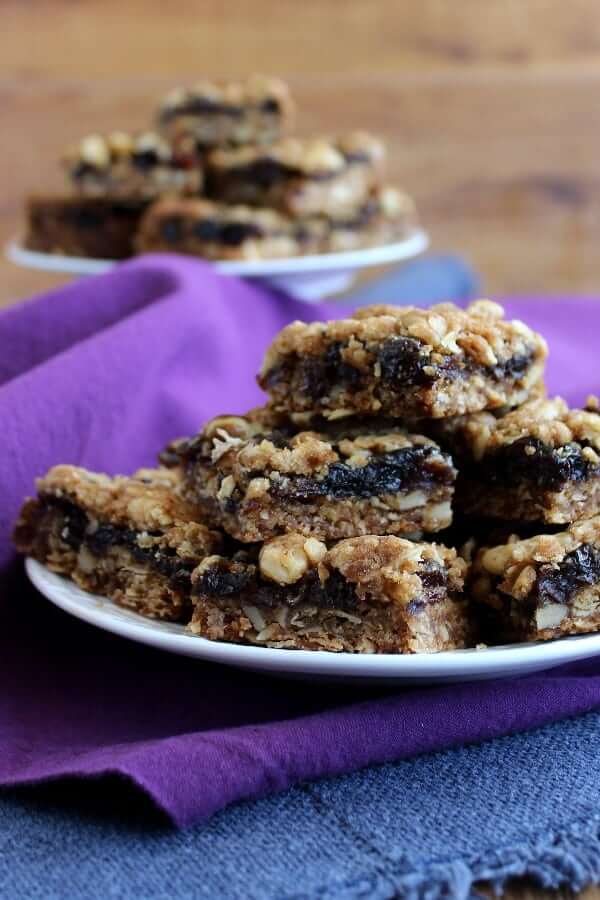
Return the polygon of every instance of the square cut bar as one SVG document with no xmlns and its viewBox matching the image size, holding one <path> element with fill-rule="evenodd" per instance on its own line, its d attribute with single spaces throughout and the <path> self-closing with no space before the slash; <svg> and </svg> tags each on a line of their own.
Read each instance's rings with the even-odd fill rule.
<svg viewBox="0 0 600 900">
<path fill-rule="evenodd" d="M 451 457 L 428 438 L 398 428 L 363 424 L 323 432 L 292 429 L 269 420 L 268 411 L 258 410 L 246 417 L 223 416 L 213 419 L 196 438 L 175 442 L 164 460 L 171 458 L 182 466 L 186 498 L 199 505 L 206 517 L 241 542 L 261 541 L 290 530 L 328 540 L 368 534 L 409 534 L 440 531 L 452 522 L 451 502 L 456 474 Z"/>
<path fill-rule="evenodd" d="M 132 477 L 110 477 L 73 466 L 61 465 L 55 467 L 37 482 L 38 498 L 26 500 L 15 528 L 14 539 L 19 551 L 32 556 L 55 572 L 71 578 L 82 588 L 108 597 L 119 604 L 147 616 L 170 620 L 190 619 L 190 574 L 203 558 L 222 549 L 222 540 L 219 534 L 199 523 L 194 509 L 176 495 L 178 473 L 170 470 L 141 470 Z"/>
<path fill-rule="evenodd" d="M 561 398 L 533 400 L 498 418 L 489 413 L 481 413 L 444 421 L 435 433 L 442 445 L 453 453 L 460 471 L 457 487 L 456 506 L 464 514 L 507 520 L 522 520 L 564 525 L 600 513 L 600 413 L 593 397 L 586 409 L 570 409 Z"/>
<path fill-rule="evenodd" d="M 323 138 L 311 139 L 289 138 L 267 147 L 245 147 L 229 150 L 215 150 L 206 157 L 207 194 L 212 198 L 225 203 L 274 208 L 289 215 L 300 217 L 323 215 L 331 217 L 351 215 L 367 201 L 371 189 L 379 182 L 384 156 L 384 145 L 376 138 L 360 131 L 335 140 Z"/>
<path fill-rule="evenodd" d="M 266 259 L 354 249 L 401 238 L 414 225 L 414 206 L 407 196 L 392 188 L 374 191 L 365 205 L 349 218 L 339 219 L 316 217 L 300 220 L 279 213 L 271 209 L 219 204 L 204 199 L 182 198 L 168 198 L 153 204 L 142 220 L 136 242 L 139 252 L 175 251 L 212 259 Z"/>
<path fill-rule="evenodd" d="M 98 259 L 117 260 L 128 258 L 134 254 L 134 238 L 143 215 L 148 205 L 148 201 L 101 197 L 91 197 L 72 195 L 38 195 L 28 198 L 27 217 L 25 244 L 29 249 L 46 253 L 53 253 Z"/>
<path fill-rule="evenodd" d="M 473 564 L 470 591 L 484 626 L 483 637 L 492 643 L 511 641 L 547 640 L 564 635 L 600 631 L 600 515 L 571 525 L 564 533 L 538 535 L 523 541 L 514 536 L 504 545 L 478 550 Z"/>
<path fill-rule="evenodd" d="M 463 648 L 470 642 L 470 627 L 462 588 L 467 564 L 452 550 L 435 544 L 416 543 L 393 536 L 365 536 L 340 541 L 329 549 L 315 539 L 292 533 L 268 541 L 259 549 L 229 559 L 217 556 L 206 559 L 192 574 L 195 607 L 190 627 L 194 633 L 210 639 L 255 644 L 271 647 L 361 653 L 417 653 Z"/>
<path fill-rule="evenodd" d="M 260 76 L 253 76 L 245 82 L 220 85 L 209 82 L 202 82 L 188 89 L 178 88 L 172 91 L 164 98 L 158 113 L 158 128 L 176 145 L 201 150 L 208 148 L 249 144 L 268 144 L 280 138 L 288 125 L 293 113 L 293 105 L 288 86 L 279 79 Z"/>
<path fill-rule="evenodd" d="M 93 134 L 86 137 L 64 154 L 63 163 L 70 185 L 77 194 L 90 197 L 106 197 L 133 200 L 152 200 L 164 195 L 199 194 L 203 184 L 202 168 L 191 158 L 175 153 L 171 146 L 157 134 L 150 132 L 134 136 L 126 133 L 115 132 L 105 136 Z"/>
<path fill-rule="evenodd" d="M 202 199 L 174 198 L 159 201 L 151 206 L 140 225 L 136 245 L 138 252 L 168 251 L 189 254 L 208 259 L 260 259 L 295 256 L 319 251 L 324 226 L 318 222 L 304 225 L 273 210 L 218 204 Z"/>
<path fill-rule="evenodd" d="M 274 409 L 295 412 L 311 412 L 332 419 L 353 415 L 377 415 L 408 419 L 437 418 L 524 403 L 542 378 L 547 349 L 544 339 L 520 321 L 505 321 L 502 307 L 488 301 L 477 301 L 464 310 L 447 303 L 427 308 L 380 306 L 366 307 L 347 319 L 322 323 L 293 322 L 281 331 L 268 349 L 258 379 L 260 385 L 269 393 Z"/>
</svg>

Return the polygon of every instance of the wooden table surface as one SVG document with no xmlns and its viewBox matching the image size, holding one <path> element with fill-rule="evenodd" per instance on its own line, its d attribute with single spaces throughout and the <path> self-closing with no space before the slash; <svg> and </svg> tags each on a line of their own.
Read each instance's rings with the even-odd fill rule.
<svg viewBox="0 0 600 900">
<path fill-rule="evenodd" d="M 2 5 L 1 91 L 4 114 L 0 238 L 3 242 L 19 230 L 24 196 L 30 191 L 61 188 L 62 180 L 56 161 L 64 144 L 91 130 L 144 127 L 151 118 L 157 97 L 169 86 L 204 76 L 236 77 L 256 70 L 288 76 L 299 102 L 298 130 L 303 133 L 340 131 L 360 125 L 381 134 L 390 142 L 390 176 L 414 194 L 436 250 L 461 252 L 479 269 L 487 292 L 600 292 L 600 180 L 598 160 L 600 141 L 600 11 L 596 0 L 454 0 L 371 0 L 303 0 L 272 0 L 200 2 L 173 0 L 169 3 L 59 0 L 31 3 L 7 0 Z M 0 302 L 27 295 L 61 279 L 1 264 Z"/>
<path fill-rule="evenodd" d="M 362 127 L 383 135 L 390 144 L 390 176 L 414 195 L 435 250 L 461 253 L 479 269 L 487 292 L 600 293 L 600 8 L 596 0 L 403 0 L 278 0 L 172 0 L 168 3 L 104 0 L 3 1 L 0 98 L 3 111 L 0 229 L 2 243 L 19 231 L 24 197 L 30 191 L 59 190 L 63 182 L 56 160 L 64 145 L 90 131 L 144 128 L 151 119 L 158 98 L 169 87 L 204 77 L 234 78 L 258 71 L 288 78 L 299 104 L 298 131 L 307 134 Z M 22 270 L 0 262 L 0 306 L 61 282 L 62 277 Z M 508 891 L 511 896 L 540 896 L 540 892 L 519 884 Z M 600 891 L 591 889 L 581 896 L 598 900 Z"/>
</svg>

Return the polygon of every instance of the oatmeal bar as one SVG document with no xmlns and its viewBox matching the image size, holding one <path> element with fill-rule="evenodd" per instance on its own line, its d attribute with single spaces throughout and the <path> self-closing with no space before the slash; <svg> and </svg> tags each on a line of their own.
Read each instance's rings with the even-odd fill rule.
<svg viewBox="0 0 600 900">
<path fill-rule="evenodd" d="M 245 147 L 228 150 L 214 150 L 206 159 L 207 192 L 212 198 L 221 202 L 273 208 L 292 216 L 303 217 L 318 215 L 343 216 L 354 213 L 367 200 L 371 189 L 379 180 L 385 150 L 379 140 L 365 133 L 357 132 L 336 140 L 289 138 L 267 147 Z"/>
<path fill-rule="evenodd" d="M 35 251 L 110 260 L 118 260 L 130 257 L 134 251 L 133 241 L 142 216 L 148 205 L 147 201 L 64 195 L 50 196 L 33 196 L 28 199 L 25 247 Z"/>
<path fill-rule="evenodd" d="M 365 307 L 347 319 L 307 324 L 297 321 L 287 326 L 276 337 L 267 352 L 259 376 L 259 384 L 269 393 L 274 409 L 319 413 L 331 419 L 355 414 L 392 416 L 407 419 L 438 418 L 523 403 L 542 378 L 547 349 L 544 339 L 520 321 L 505 321 L 502 307 L 489 301 L 476 301 L 466 311 L 448 303 L 427 308 L 380 306 Z"/>
<path fill-rule="evenodd" d="M 371 534 L 409 534 L 440 531 L 452 521 L 451 503 L 456 473 L 450 457 L 428 438 L 399 429 L 364 425 L 335 433 L 297 432 L 274 427 L 256 417 L 221 416 L 212 420 L 197 437 L 171 446 L 183 469 L 186 497 L 200 506 L 208 521 L 213 521 L 241 542 L 261 541 L 290 530 L 328 540 Z"/>
<path fill-rule="evenodd" d="M 135 244 L 138 252 L 169 251 L 184 253 L 208 259 L 259 259 L 278 258 L 324 252 L 336 252 L 384 243 L 403 237 L 414 224 L 414 206 L 409 197 L 392 188 L 374 192 L 365 205 L 349 218 L 313 217 L 301 220 L 264 208 L 220 204 L 203 199 L 185 198 L 166 198 L 153 204 L 141 222 Z"/>
<path fill-rule="evenodd" d="M 176 154 L 168 143 L 158 135 L 151 132 L 135 136 L 117 132 L 104 136 L 92 134 L 84 138 L 64 155 L 63 162 L 69 182 L 76 193 L 84 196 L 150 200 L 164 195 L 197 194 L 202 187 L 203 179 L 201 168 L 192 158 Z"/>
<path fill-rule="evenodd" d="M 600 515 L 571 525 L 566 531 L 555 534 L 543 534 L 522 541 L 516 535 L 502 545 L 480 550 L 474 560 L 470 592 L 486 624 L 488 641 L 497 643 L 507 641 L 547 640 L 563 635 L 600 631 Z"/>
<path fill-rule="evenodd" d="M 304 225 L 273 210 L 218 204 L 202 199 L 175 198 L 161 200 L 152 205 L 142 220 L 136 240 L 138 252 L 167 251 L 189 254 L 208 259 L 256 259 L 288 257 L 318 251 L 323 231 L 322 223 Z"/>
<path fill-rule="evenodd" d="M 485 412 L 445 421 L 438 433 L 440 441 L 451 450 L 459 462 L 460 473 L 456 498 L 458 508 L 470 515 L 483 515 L 494 518 L 565 524 L 600 513 L 600 412 L 595 402 L 584 409 L 570 409 L 562 398 L 542 399 L 531 401 L 499 418 Z"/>
<path fill-rule="evenodd" d="M 132 477 L 110 477 L 73 466 L 61 465 L 55 467 L 37 482 L 37 499 L 26 500 L 15 529 L 14 539 L 18 549 L 42 562 L 53 571 L 71 578 L 82 588 L 109 597 L 119 604 L 151 617 L 172 620 L 190 618 L 190 573 L 205 557 L 222 549 L 221 536 L 198 522 L 195 509 L 176 495 L 178 473 L 167 469 L 141 470 Z"/>
<path fill-rule="evenodd" d="M 471 636 L 463 590 L 466 563 L 452 550 L 434 544 L 416 543 L 392 536 L 367 536 L 343 540 L 329 548 L 317 539 L 291 533 L 266 542 L 259 551 L 241 552 L 231 559 L 218 556 L 208 557 L 192 574 L 195 607 L 190 627 L 195 633 L 209 639 L 256 644 L 268 647 L 370 653 L 410 653 L 439 651 L 465 647 Z"/>
<path fill-rule="evenodd" d="M 187 143 L 196 149 L 233 145 L 270 143 L 280 138 L 293 112 L 293 106 L 289 90 L 282 80 L 255 75 L 245 82 L 220 85 L 209 82 L 202 82 L 188 89 L 177 88 L 166 96 L 159 109 L 158 121 L 161 131 L 176 144 Z"/>
</svg>

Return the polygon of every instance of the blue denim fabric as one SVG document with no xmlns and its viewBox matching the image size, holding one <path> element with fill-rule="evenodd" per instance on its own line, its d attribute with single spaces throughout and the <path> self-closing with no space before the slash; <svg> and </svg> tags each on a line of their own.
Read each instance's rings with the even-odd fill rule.
<svg viewBox="0 0 600 900">
<path fill-rule="evenodd" d="M 279 795 L 229 808 L 201 826 L 183 831 L 170 830 L 134 793 L 123 792 L 123 785 L 98 784 L 95 790 L 82 783 L 6 792 L 0 795 L 0 896 L 4 898 L 74 898 L 212 898 L 227 900 L 341 900 L 363 898 L 466 898 L 476 895 L 475 881 L 488 878 L 500 885 L 509 876 L 527 874 L 547 886 L 568 885 L 575 889 L 600 878 L 600 713 L 590 713 L 537 731 L 374 768 L 348 776 L 297 787 Z"/>
</svg>

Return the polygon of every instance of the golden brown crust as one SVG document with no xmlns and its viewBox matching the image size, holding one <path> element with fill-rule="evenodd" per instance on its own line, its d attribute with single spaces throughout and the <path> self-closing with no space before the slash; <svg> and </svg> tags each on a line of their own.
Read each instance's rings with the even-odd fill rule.
<svg viewBox="0 0 600 900">
<path fill-rule="evenodd" d="M 188 88 L 175 88 L 165 96 L 160 106 L 159 118 L 183 114 L 192 118 L 202 118 L 207 113 L 197 112 L 186 112 L 194 102 L 205 101 L 215 105 L 249 111 L 259 108 L 267 101 L 275 101 L 277 107 L 271 107 L 270 115 L 287 120 L 293 115 L 294 106 L 288 86 L 282 79 L 256 74 L 241 82 L 218 83 L 210 81 L 201 81 Z"/>
<path fill-rule="evenodd" d="M 208 158 L 208 166 L 223 169 L 244 167 L 263 160 L 272 161 L 307 177 L 325 174 L 335 174 L 344 170 L 351 162 L 353 154 L 365 158 L 359 161 L 364 164 L 377 165 L 382 163 L 384 156 L 384 145 L 378 138 L 363 132 L 354 132 L 337 139 L 323 138 L 302 139 L 298 138 L 288 138 L 267 147 L 248 146 L 232 149 L 221 149 L 213 151 Z"/>
<path fill-rule="evenodd" d="M 558 564 L 569 554 L 584 544 L 600 544 L 600 514 L 589 519 L 574 524 L 565 531 L 555 534 L 544 534 L 520 541 L 516 536 L 504 545 L 480 550 L 476 558 L 476 570 L 486 572 L 496 577 L 503 576 L 499 586 L 501 590 L 518 598 L 524 596 L 522 574 L 526 567 L 544 564 Z"/>
<path fill-rule="evenodd" d="M 188 160 L 183 167 L 169 144 L 154 132 L 133 135 L 123 132 L 114 132 L 107 135 L 93 134 L 86 136 L 79 143 L 65 150 L 62 162 L 71 183 L 77 193 L 87 196 L 150 199 L 166 194 L 197 193 L 204 183 L 200 165 L 190 166 Z"/>
<path fill-rule="evenodd" d="M 592 409 L 570 409 L 561 397 L 532 400 L 498 418 L 486 413 L 463 417 L 454 423 L 449 422 L 447 426 L 459 434 L 463 446 L 470 449 L 474 459 L 479 460 L 486 455 L 523 438 L 535 438 L 547 446 L 555 449 L 570 444 L 585 445 L 583 451 L 590 462 L 599 463 L 600 459 L 595 451 L 600 451 L 600 414 Z"/>
<path fill-rule="evenodd" d="M 198 521 L 196 510 L 177 495 L 179 472 L 167 469 L 141 469 L 130 478 L 119 477 L 113 478 L 71 466 L 56 466 L 38 482 L 39 497 L 26 501 L 15 526 L 14 539 L 18 550 L 37 559 L 53 571 L 71 578 L 82 588 L 108 597 L 120 604 L 152 617 L 179 620 L 190 612 L 190 573 L 206 555 L 223 550 L 222 536 Z"/>
<path fill-rule="evenodd" d="M 84 509 L 92 516 L 141 531 L 169 528 L 179 524 L 193 521 L 198 512 L 175 492 L 179 479 L 178 471 L 169 469 L 142 469 L 131 478 L 120 476 L 112 477 L 70 465 L 54 466 L 44 477 L 37 480 L 37 489 L 40 496 L 67 499 Z"/>
<path fill-rule="evenodd" d="M 547 347 L 543 338 L 519 321 L 506 321 L 501 307 L 488 301 L 477 301 L 464 310 L 448 303 L 435 305 L 427 309 L 413 307 L 373 306 L 362 308 L 350 318 L 335 321 L 310 323 L 294 322 L 284 328 L 276 337 L 267 351 L 261 371 L 261 375 L 274 366 L 280 357 L 293 353 L 299 355 L 319 355 L 333 342 L 381 342 L 392 337 L 410 337 L 422 343 L 429 352 L 458 357 L 465 357 L 482 366 L 493 366 L 526 352 L 533 346 L 540 359 L 546 359 Z M 356 345 L 353 350 L 360 364 L 361 347 Z M 350 354 L 345 354 L 345 360 L 350 362 Z"/>
<path fill-rule="evenodd" d="M 445 570 L 448 578 L 448 590 L 461 592 L 468 564 L 453 549 L 438 544 L 418 543 L 393 536 L 366 536 L 341 541 L 329 551 L 323 563 L 328 569 L 339 571 L 347 581 L 355 584 L 357 592 L 361 598 L 374 597 L 403 605 L 427 592 L 427 586 L 423 579 L 424 572 L 428 571 L 428 564 Z"/>
<path fill-rule="evenodd" d="M 465 311 L 450 304 L 439 304 L 428 309 L 377 306 L 365 308 L 351 318 L 322 323 L 294 322 L 282 330 L 268 349 L 259 376 L 259 384 L 270 393 L 275 408 L 319 412 L 332 418 L 355 414 L 374 414 L 410 418 L 444 417 L 524 402 L 542 378 L 547 349 L 544 339 L 521 322 L 504 320 L 501 307 L 488 301 L 477 301 Z"/>
</svg>

